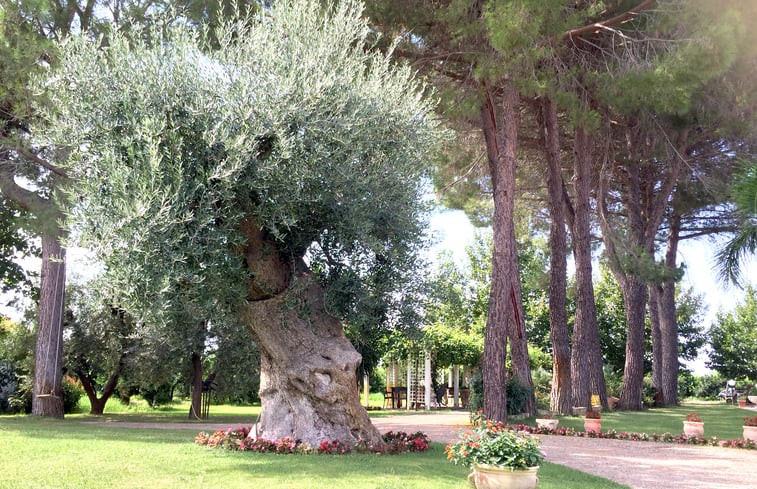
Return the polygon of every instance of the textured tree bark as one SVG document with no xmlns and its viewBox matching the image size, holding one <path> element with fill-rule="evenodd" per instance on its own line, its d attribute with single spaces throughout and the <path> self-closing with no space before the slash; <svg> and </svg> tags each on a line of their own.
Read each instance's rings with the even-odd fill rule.
<svg viewBox="0 0 757 489">
<path fill-rule="evenodd" d="M 661 291 L 660 285 L 656 283 L 648 283 L 648 304 L 647 304 L 649 315 L 652 340 L 652 378 L 655 391 L 655 405 L 660 407 L 664 403 L 661 397 L 662 393 L 662 373 L 664 368 L 662 357 L 662 342 L 660 322 L 659 307 Z"/>
<path fill-rule="evenodd" d="M 504 301 L 510 300 L 510 313 L 507 318 L 507 332 L 510 343 L 510 352 L 513 374 L 525 388 L 530 391 L 523 408 L 525 413 L 534 415 L 536 407 L 533 384 L 528 353 L 524 311 L 523 306 L 514 222 L 513 218 L 515 194 L 520 98 L 518 91 L 508 83 L 502 85 L 502 122 L 501 129 L 503 153 L 502 166 L 495 185 L 495 206 L 497 199 L 503 200 L 503 213 L 498 216 L 505 240 L 502 248 L 504 260 L 501 271 L 509 283 L 499 292 L 505 294 Z"/>
<path fill-rule="evenodd" d="M 351 445 L 361 440 L 377 446 L 382 445 L 381 435 L 371 423 L 366 411 L 359 402 L 356 373 L 361 358 L 344 334 L 340 322 L 324 309 L 323 290 L 311 273 L 303 272 L 297 276 L 296 282 L 284 292 L 269 299 L 248 302 L 243 308 L 242 319 L 250 330 L 261 351 L 261 369 L 260 392 L 262 407 L 258 435 L 267 439 L 294 438 L 316 446 L 325 440 L 337 440 Z"/>
<path fill-rule="evenodd" d="M 37 341 L 35 353 L 35 375 L 32 406 L 32 414 L 53 417 L 63 417 L 63 403 L 61 387 L 62 363 L 62 340 L 65 279 L 65 250 L 60 243 L 65 232 L 58 227 L 60 212 L 54 201 L 42 197 L 18 185 L 15 181 L 15 166 L 8 150 L 3 150 L 0 154 L 0 160 L 7 162 L 0 166 L 0 189 L 5 197 L 35 215 L 41 227 L 42 255 Z M 52 173 L 50 186 L 54 189 L 61 177 Z"/>
<path fill-rule="evenodd" d="M 560 152 L 559 128 L 556 108 L 551 98 L 546 97 L 543 102 L 543 127 L 547 166 L 548 205 L 551 218 L 549 239 L 550 253 L 550 275 L 549 298 L 550 335 L 553 354 L 553 373 L 550 397 L 550 410 L 568 415 L 572 413 L 571 358 L 567 323 L 566 300 L 567 278 L 567 243 L 565 201 L 563 195 L 564 185 Z"/>
<path fill-rule="evenodd" d="M 505 149 L 503 138 L 499 133 L 498 122 L 498 112 L 491 93 L 487 90 L 487 97 L 481 109 L 481 118 L 494 194 L 492 270 L 492 282 L 490 290 L 489 307 L 486 326 L 482 366 L 484 395 L 483 410 L 486 418 L 498 421 L 505 421 L 507 417 L 507 399 L 505 387 L 507 376 L 505 366 L 507 343 L 507 322 L 512 313 L 512 302 L 508 296 L 510 282 L 508 276 L 511 271 L 507 269 L 510 234 L 508 230 L 508 221 L 512 226 L 512 207 L 508 207 L 508 200 L 512 201 L 512 196 L 507 195 L 506 184 L 500 182 L 507 180 Z"/>
<path fill-rule="evenodd" d="M 573 349 L 571 361 L 572 370 L 574 403 L 581 406 L 589 406 L 591 394 L 599 395 L 601 404 L 607 408 L 607 398 L 603 367 L 603 362 L 599 339 L 593 284 L 593 271 L 590 234 L 591 230 L 590 182 L 591 162 L 591 139 L 584 128 L 578 127 L 575 132 L 574 149 L 574 176 L 575 196 L 574 215 L 572 229 L 572 241 L 576 272 L 576 292 L 577 300 L 573 339 Z"/>
<path fill-rule="evenodd" d="M 61 385 L 63 333 L 63 312 L 66 268 L 65 263 L 65 248 L 61 246 L 62 231 L 57 233 L 46 233 L 42 235 L 42 264 L 40 284 L 39 319 L 35 356 L 34 394 L 32 404 L 32 414 L 47 417 L 63 417 L 63 402 Z"/>
<path fill-rule="evenodd" d="M 193 351 L 191 356 L 192 376 L 192 383 L 190 409 L 189 408 L 188 418 L 197 420 L 202 419 L 202 401 L 203 379 L 203 369 L 201 356 Z"/>
<path fill-rule="evenodd" d="M 635 277 L 630 277 L 620 282 L 623 293 L 627 324 L 626 329 L 626 358 L 623 377 L 623 388 L 620 396 L 619 409 L 638 410 L 642 409 L 642 390 L 644 370 L 643 362 L 644 358 L 644 328 L 646 293 L 646 284 Z"/>
<path fill-rule="evenodd" d="M 364 408 L 360 405 L 356 374 L 361 358 L 344 334 L 340 321 L 327 312 L 324 305 L 324 290 L 301 260 L 288 261 L 277 252 L 274 242 L 251 220 L 241 227 L 248 240 L 246 248 L 241 251 L 254 275 L 249 287 L 249 300 L 240 311 L 241 319 L 248 328 L 260 349 L 261 359 L 260 397 L 263 405 L 256 435 L 269 439 L 292 438 L 316 446 L 325 440 L 354 444 L 360 440 L 377 447 L 383 446 L 381 435 L 372 424 Z"/>
<path fill-rule="evenodd" d="M 675 294 L 675 281 L 669 280 L 663 283 L 659 301 L 662 362 L 662 399 L 665 406 L 678 405 L 678 375 L 679 371 L 678 328 L 676 313 Z M 670 234 L 668 239 L 665 262 L 668 270 L 674 270 L 676 266 L 677 249 L 680 237 L 681 219 L 680 214 L 673 214 L 670 219 Z"/>
</svg>

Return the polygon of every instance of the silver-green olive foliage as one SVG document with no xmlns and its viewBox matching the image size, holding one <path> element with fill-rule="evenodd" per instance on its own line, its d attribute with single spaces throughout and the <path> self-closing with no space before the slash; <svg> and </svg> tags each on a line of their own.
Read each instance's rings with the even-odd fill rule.
<svg viewBox="0 0 757 489">
<path fill-rule="evenodd" d="M 48 143 L 67 148 L 73 181 L 70 217 L 76 234 L 104 260 L 109 285 L 128 307 L 147 319 L 166 321 L 188 312 L 203 319 L 234 310 L 246 296 L 245 286 L 251 274 L 234 248 L 244 243 L 239 224 L 250 218 L 275 240 L 277 251 L 296 262 L 303 257 L 337 300 L 335 312 L 347 316 L 371 292 L 363 284 L 398 285 L 405 278 L 423 235 L 422 181 L 430 167 L 429 158 L 440 133 L 429 99 L 409 68 L 396 66 L 387 55 L 368 49 L 371 32 L 361 15 L 362 5 L 351 0 L 326 9 L 317 0 L 280 1 L 257 17 L 223 25 L 215 34 L 221 49 L 210 50 L 200 34 L 180 24 L 145 34 L 144 39 L 162 38 L 161 42 L 130 41 L 115 33 L 100 43 L 76 36 L 63 43 L 60 64 L 40 86 L 50 94 Z M 376 293 L 391 298 L 387 289 Z"/>
</svg>

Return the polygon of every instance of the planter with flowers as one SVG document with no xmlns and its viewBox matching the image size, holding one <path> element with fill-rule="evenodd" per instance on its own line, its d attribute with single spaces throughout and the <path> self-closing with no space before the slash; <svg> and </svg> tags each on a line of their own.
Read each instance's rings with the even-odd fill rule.
<svg viewBox="0 0 757 489">
<path fill-rule="evenodd" d="M 541 428 L 545 428 L 551 430 L 553 430 L 557 428 L 559 421 L 558 419 L 553 418 L 551 414 L 547 413 L 540 415 L 540 417 L 535 419 L 537 426 Z"/>
<path fill-rule="evenodd" d="M 703 437 L 704 431 L 704 424 L 699 416 L 695 413 L 688 413 L 683 424 L 684 428 L 683 431 L 685 435 L 690 436 Z"/>
<path fill-rule="evenodd" d="M 757 442 L 757 416 L 752 417 L 744 417 L 743 434 L 743 439 L 752 441 Z"/>
<path fill-rule="evenodd" d="M 539 447 L 539 439 L 528 434 L 512 431 L 501 424 L 483 420 L 480 414 L 474 417 L 473 428 L 460 435 L 460 439 L 446 446 L 447 458 L 455 463 L 471 467 L 471 471 L 467 480 L 478 489 L 533 489 L 538 481 L 537 472 L 544 456 Z"/>
<path fill-rule="evenodd" d="M 597 410 L 587 410 L 585 414 L 584 426 L 584 430 L 588 433 L 588 432 L 601 433 L 601 411 Z"/>
</svg>

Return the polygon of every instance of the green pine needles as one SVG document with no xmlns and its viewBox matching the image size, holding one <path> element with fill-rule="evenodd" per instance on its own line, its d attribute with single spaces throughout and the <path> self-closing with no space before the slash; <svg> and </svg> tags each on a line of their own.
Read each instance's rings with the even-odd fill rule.
<svg viewBox="0 0 757 489">
<path fill-rule="evenodd" d="M 356 296 L 390 298 L 407 277 L 423 234 L 422 180 L 430 168 L 429 158 L 440 133 L 431 102 L 409 68 L 395 66 L 386 55 L 370 49 L 369 30 L 359 3 L 351 0 L 326 9 L 316 0 L 279 1 L 256 17 L 223 24 L 213 33 L 221 47 L 213 49 L 205 36 L 178 22 L 128 39 L 115 32 L 99 42 L 78 36 L 63 42 L 60 63 L 39 86 L 48 92 L 52 108 L 46 111 L 46 144 L 66 148 L 72 181 L 69 214 L 75 235 L 104 261 L 107 285 L 126 307 L 151 320 L 170 320 L 188 313 L 202 319 L 233 312 L 244 299 L 250 274 L 237 250 L 245 243 L 239 227 L 250 220 L 273 237 L 279 253 L 313 268 L 337 302 L 335 312 L 345 316 L 356 312 Z"/>
</svg>

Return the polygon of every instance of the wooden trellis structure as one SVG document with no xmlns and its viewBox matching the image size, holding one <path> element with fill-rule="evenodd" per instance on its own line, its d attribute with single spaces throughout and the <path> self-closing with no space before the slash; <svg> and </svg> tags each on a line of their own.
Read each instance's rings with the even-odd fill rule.
<svg viewBox="0 0 757 489">
<path fill-rule="evenodd" d="M 403 404 L 406 409 L 424 409 L 428 410 L 434 407 L 440 407 L 437 401 L 437 394 L 432 387 L 431 354 L 427 351 L 413 354 L 401 360 L 391 360 L 386 366 L 386 380 L 385 407 L 399 408 Z M 443 395 L 445 404 L 455 408 L 463 407 L 465 401 L 461 402 L 459 385 L 460 385 L 460 371 L 459 366 L 454 366 L 447 371 L 441 372 L 438 378 L 440 388 L 444 390 Z"/>
</svg>

